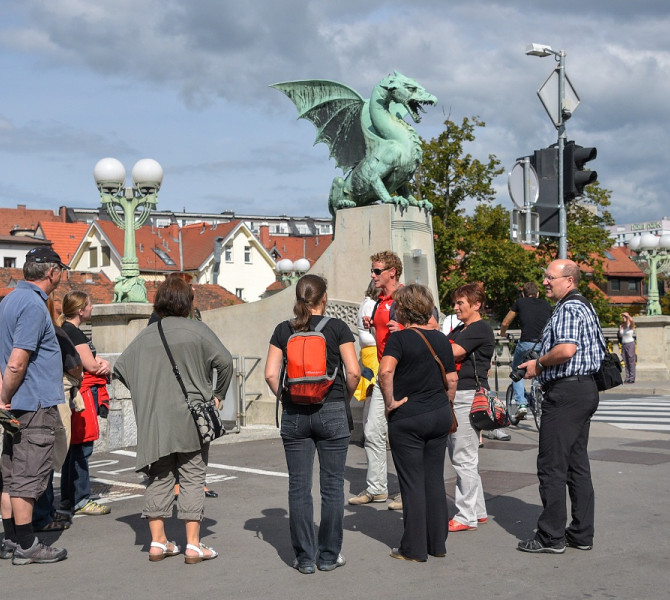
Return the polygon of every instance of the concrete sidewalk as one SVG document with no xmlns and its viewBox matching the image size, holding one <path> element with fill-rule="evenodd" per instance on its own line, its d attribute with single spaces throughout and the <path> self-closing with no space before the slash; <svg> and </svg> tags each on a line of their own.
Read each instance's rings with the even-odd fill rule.
<svg viewBox="0 0 670 600">
<path fill-rule="evenodd" d="M 603 423 L 593 423 L 590 447 L 591 462 L 596 494 L 596 541 L 592 552 L 569 549 L 562 555 L 529 555 L 516 551 L 516 542 L 532 535 L 540 507 L 535 470 L 538 434 L 531 422 L 524 420 L 519 428 L 510 428 L 511 442 L 486 441 L 479 457 L 490 520 L 477 531 L 449 535 L 446 557 L 419 564 L 395 560 L 387 556 L 391 547 L 397 545 L 402 532 L 402 514 L 387 510 L 386 503 L 345 507 L 344 553 L 348 565 L 329 573 L 302 575 L 290 567 L 293 555 L 288 532 L 286 466 L 277 428 L 249 428 L 213 443 L 210 455 L 210 487 L 220 493 L 219 499 L 207 500 L 202 541 L 218 549 L 220 558 L 200 565 L 185 565 L 181 555 L 155 564 L 148 561 L 149 528 L 139 515 L 143 503 L 140 479 L 133 469 L 132 447 L 121 452 L 96 454 L 91 466 L 96 490 L 113 507 L 110 516 L 76 517 L 70 530 L 44 538 L 69 550 L 69 559 L 54 565 L 13 566 L 7 561 L 0 561 L 2 597 L 65 599 L 206 597 L 273 598 L 417 598 L 612 599 L 667 599 L 667 566 L 670 558 L 669 519 L 666 509 L 670 476 L 670 435 L 619 429 Z M 352 444 L 347 458 L 345 495 L 355 494 L 364 488 L 366 466 L 364 449 Z M 173 518 L 167 525 L 168 537 L 184 545 L 183 525 Z M 447 460 L 445 478 L 447 493 L 453 498 L 455 475 Z M 389 453 L 391 491 L 397 490 L 397 481 Z M 318 460 L 315 466 L 314 495 L 318 499 Z M 315 500 L 315 514 L 318 523 L 319 501 Z"/>
</svg>

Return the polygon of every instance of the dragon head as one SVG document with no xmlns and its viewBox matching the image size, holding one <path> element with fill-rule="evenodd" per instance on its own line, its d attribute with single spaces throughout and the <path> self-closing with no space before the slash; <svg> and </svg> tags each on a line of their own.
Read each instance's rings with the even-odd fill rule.
<svg viewBox="0 0 670 600">
<path fill-rule="evenodd" d="M 421 119 L 419 112 L 425 112 L 422 105 L 435 105 L 437 102 L 437 98 L 425 90 L 420 84 L 396 71 L 391 75 L 389 75 L 378 84 L 388 91 L 388 99 L 392 102 L 402 105 L 409 113 L 415 123 L 419 123 Z"/>
</svg>

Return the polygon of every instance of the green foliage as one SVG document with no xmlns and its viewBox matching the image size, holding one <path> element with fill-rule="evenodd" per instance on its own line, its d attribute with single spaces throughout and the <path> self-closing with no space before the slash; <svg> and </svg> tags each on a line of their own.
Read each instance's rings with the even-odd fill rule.
<svg viewBox="0 0 670 600">
<path fill-rule="evenodd" d="M 558 238 L 543 238 L 537 250 L 530 250 L 510 240 L 509 231 L 510 212 L 500 205 L 492 205 L 495 195 L 493 180 L 504 172 L 499 160 L 491 154 L 485 163 L 465 152 L 465 144 L 474 141 L 476 128 L 486 126 L 477 116 L 463 119 L 460 125 L 448 119 L 444 122 L 445 129 L 438 137 L 428 141 L 423 140 L 423 161 L 414 178 L 414 195 L 419 199 L 428 199 L 434 206 L 433 223 L 440 304 L 445 311 L 451 304 L 451 292 L 464 283 L 480 281 L 484 284 L 488 299 L 487 308 L 492 317 L 502 320 L 527 280 L 541 283 L 546 265 L 558 256 Z M 585 196 L 579 201 L 568 204 L 568 255 L 582 266 L 583 275 L 579 290 L 591 300 L 604 326 L 618 324 L 622 310 L 611 306 L 598 286 L 605 283 L 603 268 L 605 252 L 613 244 L 604 226 L 615 223 L 606 208 L 610 205 L 611 193 L 596 182 L 585 189 Z M 466 200 L 476 201 L 472 216 L 467 214 L 463 205 Z"/>
</svg>

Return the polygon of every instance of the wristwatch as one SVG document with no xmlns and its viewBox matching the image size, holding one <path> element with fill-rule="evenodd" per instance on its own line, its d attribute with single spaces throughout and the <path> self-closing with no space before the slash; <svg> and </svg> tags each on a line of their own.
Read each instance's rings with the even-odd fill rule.
<svg viewBox="0 0 670 600">
<path fill-rule="evenodd" d="M 541 363 L 539 358 L 537 358 L 536 361 L 536 370 L 537 372 L 541 372 L 544 368 L 544 367 Z"/>
</svg>

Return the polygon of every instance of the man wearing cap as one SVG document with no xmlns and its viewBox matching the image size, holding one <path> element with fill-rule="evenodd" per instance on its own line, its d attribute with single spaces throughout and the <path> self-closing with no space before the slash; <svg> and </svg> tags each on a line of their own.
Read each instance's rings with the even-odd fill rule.
<svg viewBox="0 0 670 600">
<path fill-rule="evenodd" d="M 57 405 L 64 402 L 61 352 L 46 304 L 47 296 L 59 286 L 63 270 L 70 269 L 50 247 L 37 247 L 28 252 L 23 269 L 25 281 L 19 281 L 15 290 L 0 303 L 0 367 L 2 374 L 0 396 L 0 407 L 11 411 L 21 424 L 21 431 L 13 436 L 4 433 L 1 460 L 3 487 L 0 506 L 4 530 L 4 537 L 0 551 L 0 558 L 12 560 L 13 564 L 50 563 L 62 560 L 67 557 L 67 551 L 42 544 L 35 536 L 32 525 L 32 514 L 35 501 L 46 489 L 51 469 L 55 432 L 61 425 Z"/>
</svg>

